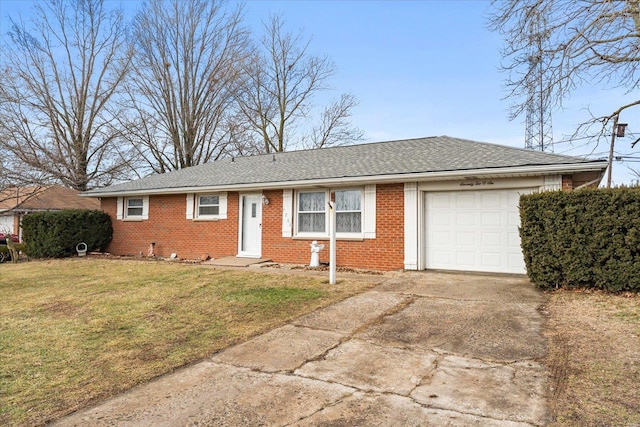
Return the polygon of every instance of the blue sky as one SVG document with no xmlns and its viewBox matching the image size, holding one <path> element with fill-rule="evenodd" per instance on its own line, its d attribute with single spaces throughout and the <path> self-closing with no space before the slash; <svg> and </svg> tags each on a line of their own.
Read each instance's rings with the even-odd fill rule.
<svg viewBox="0 0 640 427">
<path fill-rule="evenodd" d="M 287 28 L 294 32 L 300 30 L 312 39 L 310 50 L 319 54 L 326 54 L 336 63 L 337 72 L 331 82 L 335 92 L 325 94 L 327 99 L 343 92 L 352 92 L 360 102 L 351 121 L 365 132 L 366 142 L 429 136 L 445 135 L 519 147 L 524 147 L 524 117 L 508 121 L 509 100 L 504 100 L 506 93 L 503 87 L 505 75 L 499 71 L 501 37 L 486 28 L 490 5 L 488 1 L 453 0 L 445 1 L 425 1 L 250 1 L 245 4 L 246 24 L 257 32 L 270 13 L 278 13 L 284 16 Z M 575 92 L 562 111 L 553 113 L 554 141 L 566 141 L 577 125 L 589 118 L 588 107 L 596 114 L 603 114 L 629 97 L 619 90 L 604 90 L 592 84 Z M 557 153 L 606 157 L 609 141 L 606 137 L 598 146 L 585 146 L 583 141 L 558 143 L 553 150 Z M 31 1 L 0 0 L 0 33 L 8 31 L 8 16 L 28 13 Z M 628 184 L 633 177 L 628 171 L 628 166 L 640 169 L 640 164 L 616 162 L 614 166 L 614 182 Z M 628 122 L 630 131 L 638 133 L 640 129 L 640 113 L 621 117 L 621 122 Z M 631 155 L 630 138 L 618 140 L 616 154 Z M 123 4 L 133 15 L 140 2 L 113 2 Z"/>
</svg>

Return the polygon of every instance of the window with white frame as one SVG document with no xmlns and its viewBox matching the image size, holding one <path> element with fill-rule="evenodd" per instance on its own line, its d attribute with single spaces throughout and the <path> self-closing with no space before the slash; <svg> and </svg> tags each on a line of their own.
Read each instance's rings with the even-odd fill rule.
<svg viewBox="0 0 640 427">
<path fill-rule="evenodd" d="M 327 221 L 326 216 L 326 197 L 327 195 L 325 191 L 316 191 L 312 192 L 300 192 L 298 195 L 298 233 L 323 233 L 327 232 L 326 225 Z"/>
<path fill-rule="evenodd" d="M 149 216 L 149 196 L 133 196 L 129 197 L 117 197 L 117 209 L 116 216 L 118 220 L 129 220 L 134 221 L 147 220 Z"/>
<path fill-rule="evenodd" d="M 310 191 L 298 191 L 297 196 L 297 235 L 308 235 L 329 236 L 329 215 L 328 202 L 330 195 L 330 190 L 324 191 L 314 190 Z M 335 190 L 336 214 L 336 232 L 343 235 L 360 235 L 362 231 L 362 202 L 363 192 L 359 189 Z"/>
<path fill-rule="evenodd" d="M 362 220 L 362 192 L 359 190 L 344 190 L 335 192 L 336 214 L 336 233 L 361 233 L 362 227 L 361 218 Z"/>
<path fill-rule="evenodd" d="M 143 214 L 144 203 L 144 199 L 141 197 L 132 197 L 126 199 L 126 203 L 125 216 L 127 218 L 142 218 Z"/>
<path fill-rule="evenodd" d="M 220 212 L 220 199 L 218 195 L 199 195 L 197 199 L 197 215 L 199 218 L 214 217 L 218 216 Z"/>
<path fill-rule="evenodd" d="M 190 193 L 186 194 L 186 219 L 193 220 L 215 221 L 223 219 L 227 219 L 227 192 L 217 192 L 215 193 L 204 193 L 200 194 L 194 193 Z"/>
</svg>

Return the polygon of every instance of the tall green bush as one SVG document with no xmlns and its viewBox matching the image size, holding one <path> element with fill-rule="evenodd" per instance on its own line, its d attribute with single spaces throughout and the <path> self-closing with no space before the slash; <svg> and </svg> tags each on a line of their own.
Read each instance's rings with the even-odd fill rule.
<svg viewBox="0 0 640 427">
<path fill-rule="evenodd" d="M 547 192 L 521 196 L 520 202 L 521 225 L 520 230 L 521 243 L 528 274 L 533 283 L 542 288 L 566 287 L 571 288 L 594 288 L 612 291 L 632 290 L 640 292 L 640 187 L 608 189 L 588 189 L 571 192 Z"/>
<path fill-rule="evenodd" d="M 26 252 L 30 257 L 39 258 L 58 258 L 71 256 L 76 253 L 76 246 L 81 242 L 87 243 L 88 250 L 96 250 L 103 251 L 112 239 L 113 231 L 110 217 L 104 211 L 94 210 L 75 210 L 40 212 L 27 215 L 22 219 L 23 239 L 26 245 Z"/>
</svg>

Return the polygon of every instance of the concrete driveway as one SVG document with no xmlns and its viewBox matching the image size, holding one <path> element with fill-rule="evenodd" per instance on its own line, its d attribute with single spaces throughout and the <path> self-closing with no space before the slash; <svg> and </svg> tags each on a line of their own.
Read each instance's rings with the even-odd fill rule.
<svg viewBox="0 0 640 427">
<path fill-rule="evenodd" d="M 545 355 L 545 344 L 541 334 L 543 318 L 537 310 L 544 298 L 525 278 L 424 272 L 411 272 L 389 278 L 372 290 L 302 317 L 287 325 L 225 350 L 212 357 L 58 421 L 56 426 L 228 426 L 251 425 L 278 426 L 538 426 L 546 424 L 545 395 L 547 373 L 539 360 Z"/>
</svg>

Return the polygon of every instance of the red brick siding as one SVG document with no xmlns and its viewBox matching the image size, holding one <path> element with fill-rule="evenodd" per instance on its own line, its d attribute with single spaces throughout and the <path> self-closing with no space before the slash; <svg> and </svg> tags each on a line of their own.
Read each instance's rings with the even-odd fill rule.
<svg viewBox="0 0 640 427">
<path fill-rule="evenodd" d="M 107 250 L 115 255 L 137 255 L 141 252 L 146 255 L 151 242 L 155 242 L 155 255 L 168 258 L 172 252 L 185 259 L 195 259 L 207 254 L 214 258 L 236 255 L 237 247 L 238 193 L 228 193 L 227 208 L 227 219 L 216 221 L 195 221 L 186 219 L 186 194 L 170 195 L 155 195 L 149 196 L 149 219 L 142 221 L 128 221 L 116 220 L 116 198 L 102 198 L 102 207 L 112 218 L 114 233 L 113 239 Z"/>
<path fill-rule="evenodd" d="M 238 193 L 228 192 L 227 219 L 214 222 L 199 222 L 186 219 L 186 195 L 149 196 L 149 220 L 134 222 L 116 220 L 116 198 L 102 198 L 102 207 L 112 218 L 115 236 L 107 251 L 117 255 L 136 255 L 141 252 L 146 255 L 150 242 L 156 242 L 155 254 L 166 258 L 175 251 L 180 258 L 195 259 L 206 253 L 215 258 L 237 254 Z M 402 269 L 404 260 L 404 188 L 402 184 L 376 185 L 376 238 L 357 241 L 337 241 L 337 266 L 386 270 Z M 262 207 L 262 256 L 283 263 L 308 264 L 310 258 L 310 239 L 301 240 L 282 237 L 282 190 L 271 190 L 263 193 L 271 203 Z M 325 249 L 320 254 L 320 261 L 328 263 L 329 255 L 328 241 L 319 241 L 325 244 Z"/>
<path fill-rule="evenodd" d="M 336 264 L 339 266 L 357 268 L 367 268 L 381 270 L 389 270 L 402 269 L 404 260 L 404 188 L 402 184 L 376 185 L 376 238 L 359 241 L 337 240 Z M 295 239 L 282 237 L 282 190 L 265 191 L 264 195 L 270 200 L 270 204 L 263 207 L 263 238 L 262 245 L 263 257 L 269 258 L 277 262 L 303 264 L 308 264 L 310 260 L 310 246 L 312 239 Z M 325 249 L 320 252 L 320 262 L 329 262 L 329 240 L 319 240 L 318 243 L 325 245 Z"/>
<path fill-rule="evenodd" d="M 562 190 L 566 191 L 574 189 L 573 188 L 573 176 L 571 175 L 563 175 L 562 178 Z"/>
</svg>

